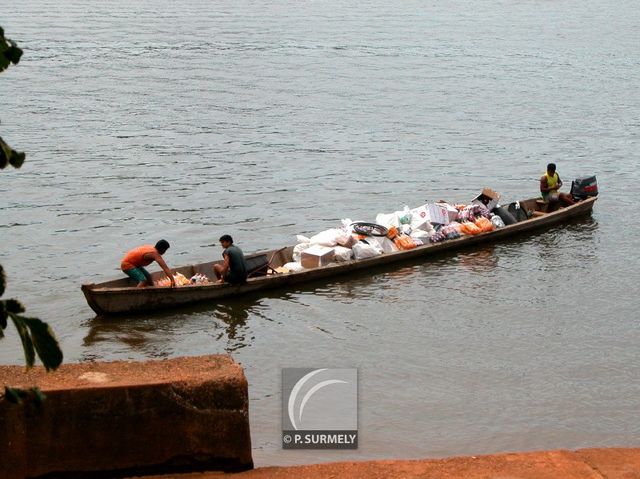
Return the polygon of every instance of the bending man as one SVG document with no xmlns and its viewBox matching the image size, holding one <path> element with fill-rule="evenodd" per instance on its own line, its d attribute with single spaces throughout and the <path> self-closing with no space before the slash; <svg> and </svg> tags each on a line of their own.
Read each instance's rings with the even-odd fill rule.
<svg viewBox="0 0 640 479">
<path fill-rule="evenodd" d="M 562 182 L 556 170 L 556 165 L 550 162 L 547 166 L 547 170 L 540 180 L 540 192 L 544 201 L 552 204 L 560 201 L 566 206 L 574 204 L 574 200 L 570 194 L 560 193 L 559 190 L 563 183 Z"/>
<path fill-rule="evenodd" d="M 241 249 L 233 244 L 233 238 L 229 235 L 223 235 L 219 240 L 222 247 L 225 248 L 222 254 L 224 260 L 223 264 L 218 264 L 214 265 L 214 272 L 219 283 L 228 282 L 232 284 L 240 284 L 246 282 L 247 276 L 247 267 L 244 255 Z"/>
<path fill-rule="evenodd" d="M 170 279 L 172 287 L 175 287 L 175 281 L 172 273 L 161 256 L 171 247 L 168 242 L 164 239 L 157 242 L 155 246 L 149 245 L 144 245 L 131 250 L 126 254 L 121 263 L 121 268 L 123 272 L 133 279 L 138 282 L 137 287 L 143 287 L 154 284 L 150 274 L 144 267 L 155 261 Z"/>
</svg>

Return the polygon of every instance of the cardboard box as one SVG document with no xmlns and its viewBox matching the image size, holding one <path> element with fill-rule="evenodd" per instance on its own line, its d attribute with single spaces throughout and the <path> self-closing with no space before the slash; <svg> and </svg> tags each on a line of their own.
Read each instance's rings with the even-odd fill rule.
<svg viewBox="0 0 640 479">
<path fill-rule="evenodd" d="M 301 252 L 301 263 L 304 268 L 315 268 L 325 266 L 334 261 L 335 253 L 333 248 L 315 245 Z"/>
<path fill-rule="evenodd" d="M 472 200 L 472 204 L 481 204 L 487 207 L 490 211 L 494 209 L 498 204 L 501 195 L 493 190 L 489 188 L 485 187 L 482 191 L 477 197 Z"/>
<path fill-rule="evenodd" d="M 451 222 L 455 221 L 458 215 L 458 210 L 454 207 L 451 205 L 447 203 L 437 203 L 438 206 L 441 206 L 446 208 L 448 216 L 449 216 L 449 222 Z"/>
<path fill-rule="evenodd" d="M 449 214 L 447 208 L 442 204 L 429 204 L 427 207 L 429 215 L 430 222 L 436 224 L 442 224 L 444 225 L 449 224 L 450 220 Z"/>
</svg>

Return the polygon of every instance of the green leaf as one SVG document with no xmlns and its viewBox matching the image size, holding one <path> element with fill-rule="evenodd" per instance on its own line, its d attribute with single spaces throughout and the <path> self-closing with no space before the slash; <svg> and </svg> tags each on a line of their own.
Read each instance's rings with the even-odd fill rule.
<svg viewBox="0 0 640 479">
<path fill-rule="evenodd" d="M 23 164 L 25 160 L 26 156 L 24 152 L 17 152 L 14 150 L 9 160 L 10 164 L 15 168 L 20 168 Z"/>
<path fill-rule="evenodd" d="M 0 138 L 0 169 L 4 169 L 8 164 L 10 155 L 10 149 L 7 144 L 3 141 L 1 137 Z"/>
<path fill-rule="evenodd" d="M 18 64 L 23 53 L 23 50 L 18 47 L 16 42 L 9 40 L 10 45 L 11 45 L 5 53 L 5 55 L 9 60 L 9 61 L 15 65 Z"/>
<path fill-rule="evenodd" d="M 23 313 L 25 310 L 22 304 L 18 301 L 14 299 L 9 299 L 5 301 L 2 302 L 5 304 L 5 308 L 7 312 L 16 314 Z"/>
<path fill-rule="evenodd" d="M 0 264 L 0 297 L 4 294 L 6 285 L 6 278 L 2 267 Z"/>
<path fill-rule="evenodd" d="M 14 41 L 11 40 L 4 37 L 4 30 L 0 35 L 0 73 L 8 67 L 10 63 L 16 64 L 19 62 L 23 52 Z"/>
<path fill-rule="evenodd" d="M 25 390 L 18 388 L 12 388 L 5 386 L 4 396 L 6 400 L 12 403 L 17 404 L 21 404 L 23 399 L 27 396 L 27 392 Z"/>
<path fill-rule="evenodd" d="M 41 406 L 44 402 L 46 399 L 46 395 L 37 387 L 31 388 L 36 406 Z"/>
<path fill-rule="evenodd" d="M 0 338 L 4 336 L 3 335 L 2 331 L 7 327 L 7 323 L 8 313 L 5 306 L 5 302 L 4 301 L 0 301 Z"/>
<path fill-rule="evenodd" d="M 0 169 L 4 169 L 9 163 L 16 168 L 20 168 L 25 160 L 26 156 L 23 152 L 19 152 L 14 150 L 0 137 Z"/>
<path fill-rule="evenodd" d="M 15 326 L 18 331 L 22 344 L 25 356 L 27 368 L 31 368 L 34 364 L 35 360 L 35 352 L 33 343 L 25 322 L 23 317 L 15 314 L 9 313 L 9 317 L 10 316 Z"/>
<path fill-rule="evenodd" d="M 48 324 L 36 318 L 21 317 L 29 329 L 33 345 L 39 357 L 47 371 L 57 369 L 63 361 L 63 354 L 54 333 Z"/>
</svg>

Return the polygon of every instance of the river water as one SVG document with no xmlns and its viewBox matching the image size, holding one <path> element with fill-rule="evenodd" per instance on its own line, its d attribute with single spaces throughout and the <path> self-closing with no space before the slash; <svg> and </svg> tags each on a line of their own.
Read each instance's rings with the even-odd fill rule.
<svg viewBox="0 0 640 479">
<path fill-rule="evenodd" d="M 49 321 L 61 341 L 67 361 L 165 358 L 227 352 L 243 365 L 250 384 L 252 441 L 257 465 L 391 457 L 421 457 L 563 447 L 640 445 L 638 282 L 640 99 L 640 12 L 635 1 L 395 2 L 288 1 L 64 2 L 25 1 L 2 13 L 1 25 L 25 50 L 23 61 L 0 76 L 1 136 L 29 156 L 23 168 L 0 173 L 0 260 L 10 277 L 8 295 L 22 298 L 30 313 Z M 128 248 L 165 238 L 173 244 L 165 257 L 170 267 L 220 258 L 217 237 L 228 232 L 246 252 L 292 244 L 297 233 L 312 234 L 334 225 L 342 218 L 373 220 L 376 214 L 439 199 L 466 201 L 488 185 L 510 200 L 536 195 L 538 179 L 549 161 L 555 161 L 567 186 L 577 176 L 597 173 L 601 194 L 592 216 L 537 234 L 471 250 L 334 280 L 174 312 L 110 320 L 96 319 L 82 297 L 79 284 L 117 277 L 119 260 Z M 283 451 L 280 447 L 280 376 L 282 367 L 358 367 L 360 376 L 359 405 L 360 448 L 356 451 L 326 452 Z M 14 329 L 0 343 L 0 362 L 20 364 L 23 360 Z"/>
</svg>

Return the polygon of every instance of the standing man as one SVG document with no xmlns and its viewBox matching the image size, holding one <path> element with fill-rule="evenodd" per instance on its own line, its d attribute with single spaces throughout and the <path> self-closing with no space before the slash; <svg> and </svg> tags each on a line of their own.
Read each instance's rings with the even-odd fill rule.
<svg viewBox="0 0 640 479">
<path fill-rule="evenodd" d="M 223 264 L 218 264 L 214 265 L 214 272 L 219 283 L 228 282 L 232 284 L 240 284 L 246 282 L 247 276 L 247 267 L 244 255 L 241 249 L 233 244 L 233 238 L 229 235 L 222 235 L 219 240 L 221 245 L 224 249 L 222 254 L 224 260 Z"/>
<path fill-rule="evenodd" d="M 540 180 L 540 192 L 544 201 L 550 203 L 555 203 L 559 200 L 566 206 L 574 204 L 573 198 L 570 194 L 560 193 L 559 190 L 563 183 L 562 182 L 556 170 L 556 165 L 550 162 L 547 166 L 547 170 Z"/>
<path fill-rule="evenodd" d="M 149 245 L 144 245 L 129 251 L 122 260 L 121 264 L 121 268 L 123 272 L 133 279 L 138 282 L 137 287 L 143 287 L 154 284 L 150 274 L 144 267 L 155 261 L 165 273 L 171 282 L 171 287 L 175 287 L 175 281 L 172 273 L 161 256 L 169 249 L 170 245 L 166 240 L 163 239 L 157 242 L 155 246 Z"/>
</svg>

